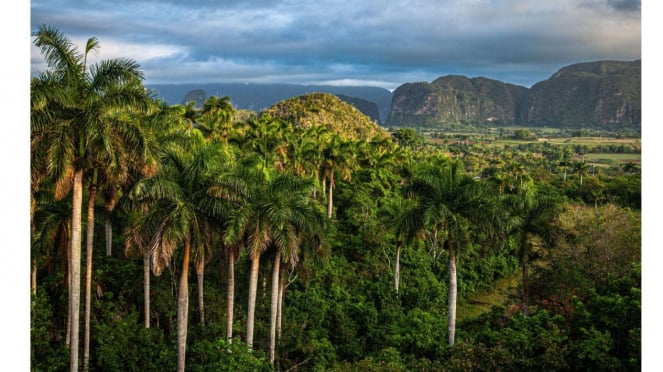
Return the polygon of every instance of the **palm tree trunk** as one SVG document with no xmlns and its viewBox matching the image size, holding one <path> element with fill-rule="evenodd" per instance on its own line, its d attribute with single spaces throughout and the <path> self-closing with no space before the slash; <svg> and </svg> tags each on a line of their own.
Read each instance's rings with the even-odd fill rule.
<svg viewBox="0 0 663 372">
<path fill-rule="evenodd" d="M 270 340 L 269 357 L 270 363 L 273 363 L 275 358 L 276 330 L 278 307 L 279 278 L 280 271 L 281 249 L 277 249 L 274 260 L 273 266 L 272 277 L 270 322 Z"/>
<path fill-rule="evenodd" d="M 143 263 L 144 285 L 144 328 L 150 328 L 150 265 L 150 254 L 149 250 L 145 249 L 143 256 Z"/>
<path fill-rule="evenodd" d="M 449 277 L 448 300 L 448 341 L 450 346 L 453 346 L 455 341 L 456 306 L 457 294 L 457 276 L 456 269 L 455 250 L 452 244 L 448 244 L 449 252 Z"/>
<path fill-rule="evenodd" d="M 198 303 L 200 315 L 200 323 L 203 328 L 205 324 L 204 303 L 204 258 L 201 259 L 196 266 L 197 281 L 198 289 Z"/>
<path fill-rule="evenodd" d="M 111 213 L 108 209 L 106 212 L 105 227 L 105 240 L 106 256 L 111 256 L 112 254 L 112 230 L 111 217 Z"/>
<path fill-rule="evenodd" d="M 277 339 L 281 339 L 281 332 L 282 314 L 283 300 L 285 285 L 284 279 L 283 275 L 280 275 L 279 282 L 278 304 L 277 315 Z"/>
<path fill-rule="evenodd" d="M 328 218 L 332 219 L 333 199 L 333 175 L 330 179 L 329 184 L 328 196 L 327 213 Z"/>
<path fill-rule="evenodd" d="M 400 272 L 400 261 L 401 245 L 402 244 L 398 243 L 394 268 L 394 280 L 395 290 L 398 295 L 399 288 Z"/>
<path fill-rule="evenodd" d="M 34 257 L 32 261 L 31 280 L 31 291 L 32 295 L 36 295 L 37 287 L 37 262 L 35 258 Z"/>
<path fill-rule="evenodd" d="M 65 275 L 66 279 L 66 285 L 68 293 L 70 304 L 71 302 L 71 243 L 72 242 L 68 241 L 66 250 L 67 264 L 65 265 L 66 273 Z M 71 304 L 67 308 L 68 310 L 67 314 L 66 327 L 65 344 L 68 349 L 71 345 L 71 326 L 72 312 L 72 308 Z"/>
<path fill-rule="evenodd" d="M 70 364 L 70 371 L 77 372 L 79 364 L 78 356 L 79 348 L 79 329 L 80 307 L 80 291 L 81 249 L 82 213 L 83 169 L 78 169 L 74 175 L 72 209 L 72 227 L 71 250 L 71 261 L 70 265 L 71 271 L 70 294 L 71 321 Z"/>
<path fill-rule="evenodd" d="M 247 332 L 246 341 L 250 348 L 252 348 L 253 342 L 254 324 L 255 308 L 257 293 L 257 287 L 259 268 L 259 262 L 260 256 L 255 254 L 252 258 L 252 263 L 250 276 L 249 291 L 248 313 L 247 316 Z"/>
<path fill-rule="evenodd" d="M 528 256 L 527 252 L 525 248 L 523 248 L 522 259 L 522 302 L 523 314 L 525 317 L 528 316 L 528 296 L 529 298 L 528 291 L 528 279 L 529 275 L 528 270 Z"/>
<path fill-rule="evenodd" d="M 232 340 L 233 332 L 234 303 L 234 265 L 235 261 L 234 256 L 234 251 L 231 249 L 229 253 L 228 260 L 228 272 L 227 295 L 227 340 L 230 341 Z"/>
<path fill-rule="evenodd" d="M 93 183 L 90 187 L 87 212 L 86 248 L 86 272 L 84 322 L 84 345 L 83 368 L 84 371 L 88 371 L 89 367 L 90 339 L 90 323 L 91 301 L 91 290 L 92 268 L 93 251 L 94 229 L 94 223 L 95 219 L 94 212 L 94 208 L 96 192 L 96 187 Z"/>
<path fill-rule="evenodd" d="M 177 328 L 178 357 L 177 370 L 179 372 L 185 372 L 186 345 L 188 318 L 188 278 L 190 255 L 190 239 L 184 239 L 184 254 L 182 266 L 182 271 L 179 283 L 178 295 Z"/>
<path fill-rule="evenodd" d="M 434 228 L 433 233 L 432 250 L 433 248 L 433 260 L 436 260 L 436 255 L 438 240 L 438 232 L 437 228 Z"/>
</svg>

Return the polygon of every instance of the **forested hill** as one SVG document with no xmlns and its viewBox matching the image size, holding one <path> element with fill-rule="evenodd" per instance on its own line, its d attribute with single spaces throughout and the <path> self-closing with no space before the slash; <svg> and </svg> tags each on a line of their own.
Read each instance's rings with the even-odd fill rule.
<svg viewBox="0 0 663 372">
<path fill-rule="evenodd" d="M 277 117 L 291 123 L 296 127 L 307 129 L 311 127 L 320 126 L 324 127 L 331 132 L 338 133 L 342 138 L 355 140 L 360 139 L 369 140 L 375 136 L 388 137 L 387 132 L 352 105 L 331 94 L 321 93 L 313 93 L 284 100 L 274 105 L 264 112 L 269 114 L 273 117 Z"/>
<path fill-rule="evenodd" d="M 607 129 L 641 129 L 641 61 L 601 61 L 575 64 L 562 68 L 547 80 L 535 84 L 531 89 L 484 78 L 469 78 L 462 76 L 443 76 L 430 83 L 422 82 L 404 84 L 394 91 L 391 110 L 387 122 L 388 126 L 433 126 L 458 123 L 500 125 L 516 125 L 562 127 L 599 127 Z"/>
<path fill-rule="evenodd" d="M 236 108 L 257 111 L 263 110 L 285 99 L 316 92 L 330 93 L 339 96 L 345 96 L 365 100 L 376 104 L 379 114 L 379 119 L 373 117 L 372 111 L 364 111 L 363 107 L 356 107 L 374 120 L 381 122 L 385 121 L 389 112 L 392 96 L 390 91 L 383 88 L 362 86 L 350 87 L 343 87 L 320 85 L 274 84 L 244 84 L 217 83 L 213 84 L 148 84 L 147 88 L 156 92 L 158 96 L 171 104 L 181 104 L 185 100 L 185 96 L 193 91 L 206 96 L 227 96 L 231 98 L 232 103 Z"/>
</svg>

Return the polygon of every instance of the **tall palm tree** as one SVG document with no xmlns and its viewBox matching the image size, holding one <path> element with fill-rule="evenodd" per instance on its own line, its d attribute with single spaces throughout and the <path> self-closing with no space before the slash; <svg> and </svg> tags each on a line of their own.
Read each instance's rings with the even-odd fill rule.
<svg viewBox="0 0 663 372">
<path fill-rule="evenodd" d="M 242 241 L 236 241 L 232 243 L 226 242 L 230 213 L 234 208 L 238 208 L 242 202 L 247 200 L 252 196 L 251 177 L 247 177 L 247 173 L 248 167 L 244 164 L 238 164 L 234 163 L 229 165 L 227 171 L 218 175 L 213 179 L 212 184 L 207 191 L 209 195 L 223 200 L 226 202 L 224 210 L 217 213 L 224 216 L 224 221 L 219 225 L 222 225 L 222 238 L 220 243 L 228 265 L 227 274 L 227 306 L 226 329 L 226 337 L 229 342 L 232 340 L 233 334 L 234 305 L 235 289 L 235 264 L 240 257 L 242 246 Z"/>
<path fill-rule="evenodd" d="M 403 220 L 412 221 L 407 224 L 416 233 L 420 234 L 424 231 L 431 235 L 434 249 L 440 237 L 444 240 L 443 245 L 448 254 L 449 283 L 448 288 L 448 345 L 453 345 L 455 341 L 455 333 L 457 289 L 456 257 L 459 250 L 467 246 L 470 242 L 471 237 L 469 231 L 470 223 L 474 223 L 475 227 L 483 230 L 487 235 L 497 235 L 498 229 L 494 224 L 497 220 L 497 207 L 488 188 L 483 184 L 460 172 L 459 165 L 456 161 L 449 161 L 440 166 L 436 165 L 423 167 L 415 176 L 411 183 L 404 188 L 405 195 L 412 195 L 415 199 L 415 207 L 407 210 Z"/>
<path fill-rule="evenodd" d="M 567 169 L 573 164 L 567 160 L 562 160 L 560 161 L 559 162 L 559 166 L 563 168 L 564 173 L 563 174 L 563 182 L 566 183 L 567 175 Z"/>
<path fill-rule="evenodd" d="M 589 169 L 589 165 L 583 160 L 584 161 L 574 162 L 573 165 L 573 171 L 579 175 L 579 184 L 581 188 L 583 184 L 583 175 L 587 174 Z"/>
<path fill-rule="evenodd" d="M 505 195 L 503 200 L 508 216 L 505 226 L 507 235 L 516 239 L 517 253 L 522 269 L 522 306 L 523 314 L 527 317 L 529 306 L 529 264 L 534 255 L 534 239 L 541 239 L 543 243 L 549 246 L 554 243 L 555 235 L 554 219 L 560 211 L 558 202 L 554 199 L 543 195 L 539 195 L 534 188 L 527 188 L 518 193 Z"/>
<path fill-rule="evenodd" d="M 211 184 L 210 179 L 226 161 L 223 151 L 219 144 L 206 142 L 198 130 L 191 130 L 187 146 L 172 145 L 164 148 L 162 158 L 162 171 L 154 177 L 140 180 L 131 191 L 131 197 L 138 202 L 149 202 L 149 210 L 138 223 L 141 236 L 151 236 L 149 243 L 152 256 L 152 268 L 155 275 L 159 275 L 168 264 L 178 245 L 183 247 L 182 265 L 178 288 L 177 333 L 178 357 L 178 371 L 184 371 L 186 358 L 186 343 L 188 323 L 188 277 L 191 255 L 207 249 L 212 241 L 212 233 L 216 228 L 217 220 L 213 212 L 219 208 L 215 205 L 218 199 L 208 196 L 207 189 Z"/>
<path fill-rule="evenodd" d="M 389 199 L 386 205 L 381 208 L 379 212 L 387 222 L 385 223 L 390 229 L 394 231 L 396 246 L 396 253 L 394 263 L 394 289 L 398 295 L 400 283 L 400 263 L 401 251 L 403 247 L 411 244 L 417 239 L 418 227 L 423 225 L 423 221 L 419 220 L 423 215 L 408 212 L 413 206 L 410 199 L 400 198 Z"/>
<path fill-rule="evenodd" d="M 280 284 L 281 260 L 293 267 L 295 266 L 298 260 L 298 250 L 302 240 L 315 237 L 320 235 L 324 224 L 324 217 L 313 204 L 309 196 L 314 184 L 309 180 L 286 174 L 280 176 L 269 184 L 268 193 L 262 202 L 269 219 L 269 223 L 273 226 L 270 233 L 274 250 L 274 258 L 272 276 L 270 326 L 270 337 L 269 360 L 273 363 L 275 358 L 276 330 L 279 305 L 282 300 Z"/>
<path fill-rule="evenodd" d="M 508 170 L 511 176 L 513 176 L 516 183 L 518 183 L 519 184 L 513 186 L 512 189 L 516 187 L 517 186 L 521 188 L 522 188 L 523 182 L 523 178 L 524 178 L 526 174 L 526 170 L 524 165 L 520 162 L 516 161 L 513 162 L 508 165 Z"/>
<path fill-rule="evenodd" d="M 248 251 L 251 264 L 249 288 L 246 343 L 252 346 L 254 338 L 255 309 L 260 258 L 266 250 L 273 247 L 275 260 L 273 274 L 274 286 L 272 299 L 273 311 L 277 309 L 278 289 L 280 262 L 283 255 L 288 262 L 296 260 L 296 248 L 299 243 L 298 231 L 304 223 L 302 215 L 312 219 L 306 223 L 312 223 L 315 216 L 308 210 L 302 207 L 308 205 L 309 201 L 307 192 L 312 188 L 312 181 L 300 178 L 287 173 L 275 174 L 275 168 L 269 167 L 270 175 L 265 175 L 264 170 L 245 166 L 247 183 L 254 188 L 238 201 L 230 212 L 226 233 L 225 243 L 231 245 L 242 243 Z"/>
<path fill-rule="evenodd" d="M 80 277 L 83 181 L 85 169 L 91 169 L 95 160 L 104 158 L 108 164 L 115 159 L 114 150 L 117 146 L 123 146 L 128 150 L 142 150 L 142 139 L 125 119 L 133 112 L 137 112 L 143 108 L 145 91 L 141 83 L 143 75 L 137 62 L 127 59 L 111 59 L 87 66 L 87 56 L 99 49 L 99 42 L 95 37 L 88 39 L 82 54 L 73 43 L 55 28 L 42 25 L 33 33 L 34 43 L 40 50 L 49 70 L 38 75 L 32 82 L 34 103 L 30 109 L 41 114 L 32 116 L 37 120 L 31 120 L 31 146 L 47 151 L 46 160 L 48 173 L 56 179 L 56 196 L 62 198 L 72 190 L 72 230 L 70 304 L 72 316 L 70 367 L 72 371 L 78 370 L 80 298 Z M 42 115 L 43 111 L 50 111 L 48 115 Z"/>
<path fill-rule="evenodd" d="M 266 217 L 258 198 L 263 194 L 267 180 L 271 178 L 265 175 L 261 164 L 260 168 L 246 166 L 242 168 L 243 176 L 249 185 L 254 186 L 245 193 L 241 199 L 235 202 L 232 209 L 229 213 L 227 227 L 223 242 L 231 247 L 242 244 L 248 252 L 251 263 L 249 283 L 246 342 L 251 348 L 253 344 L 255 308 L 257 293 L 257 286 L 260 263 L 260 257 L 271 242 L 269 231 L 270 225 L 265 221 Z"/>
<path fill-rule="evenodd" d="M 337 134 L 333 134 L 323 150 L 321 167 L 323 176 L 328 182 L 327 197 L 327 217 L 331 219 L 333 211 L 333 191 L 336 187 L 335 176 L 338 172 L 342 179 L 350 179 L 352 170 L 355 168 L 356 162 L 354 147 L 354 143 L 350 141 L 345 141 Z"/>
</svg>

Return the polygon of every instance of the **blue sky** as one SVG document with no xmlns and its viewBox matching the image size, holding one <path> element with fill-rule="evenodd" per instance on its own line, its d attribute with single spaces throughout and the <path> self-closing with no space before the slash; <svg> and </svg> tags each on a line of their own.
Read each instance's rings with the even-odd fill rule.
<svg viewBox="0 0 663 372">
<path fill-rule="evenodd" d="M 148 84 L 163 83 L 235 82 L 248 83 L 286 83 L 378 86 L 393 89 L 406 82 L 429 81 L 447 74 L 488 77 L 526 86 L 548 78 L 561 67 L 572 63 L 607 59 L 616 60 L 641 59 L 641 0 L 442 0 L 432 1 L 410 0 L 317 1 L 283 0 L 230 1 L 220 0 L 103 1 L 35 0 L 30 5 L 30 27 L 33 32 L 41 23 L 56 27 L 80 46 L 93 35 L 102 43 L 99 58 L 128 57 L 141 63 Z M 46 69 L 36 48 L 31 48 L 31 72 Z"/>
</svg>

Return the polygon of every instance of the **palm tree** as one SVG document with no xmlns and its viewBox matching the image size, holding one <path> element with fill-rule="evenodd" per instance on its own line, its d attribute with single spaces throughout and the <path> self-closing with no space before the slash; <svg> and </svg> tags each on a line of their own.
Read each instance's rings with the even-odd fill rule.
<svg viewBox="0 0 663 372">
<path fill-rule="evenodd" d="M 343 141 L 338 134 L 333 134 L 323 150 L 321 168 L 323 172 L 323 176 L 328 182 L 329 186 L 327 192 L 327 217 L 331 219 L 333 210 L 333 190 L 336 188 L 335 175 L 338 172 L 342 179 L 350 179 L 352 170 L 354 168 L 356 160 L 352 141 Z"/>
<path fill-rule="evenodd" d="M 537 194 L 536 189 L 528 188 L 518 193 L 506 195 L 503 200 L 508 214 L 507 222 L 505 226 L 507 235 L 515 238 L 517 249 L 516 253 L 519 258 L 522 268 L 522 307 L 524 316 L 528 316 L 529 293 L 528 289 L 529 275 L 529 263 L 534 256 L 534 240 L 538 238 L 545 244 L 549 246 L 553 243 L 555 233 L 553 221 L 559 211 L 559 204 L 552 198 Z"/>
<path fill-rule="evenodd" d="M 276 329 L 279 305 L 282 301 L 282 291 L 280 287 L 281 283 L 279 277 L 281 269 L 280 264 L 282 259 L 292 267 L 296 265 L 298 258 L 298 249 L 302 240 L 320 234 L 324 223 L 324 218 L 314 205 L 309 197 L 313 185 L 311 181 L 290 175 L 282 175 L 269 184 L 268 193 L 263 201 L 271 226 L 272 244 L 275 249 L 272 276 L 270 327 L 270 337 L 269 360 L 273 363 L 275 357 Z"/>
<path fill-rule="evenodd" d="M 426 166 L 417 174 L 411 184 L 404 188 L 405 195 L 413 195 L 415 199 L 415 207 L 407 210 L 403 221 L 409 221 L 406 225 L 413 236 L 425 231 L 432 236 L 434 251 L 440 237 L 444 240 L 444 247 L 448 253 L 449 276 L 448 297 L 448 339 L 449 345 L 453 345 L 455 340 L 455 332 L 457 289 L 456 258 L 458 251 L 469 244 L 471 236 L 469 232 L 470 222 L 474 223 L 476 227 L 482 229 L 489 236 L 497 234 L 497 207 L 488 189 L 483 184 L 473 180 L 468 176 L 460 174 L 459 164 L 454 161 L 449 161 L 441 165 Z"/>
<path fill-rule="evenodd" d="M 40 266 L 53 266 L 56 259 L 60 256 L 62 260 L 62 267 L 64 274 L 65 281 L 64 285 L 68 287 L 69 283 L 69 263 L 67 258 L 70 246 L 71 206 L 66 200 L 54 200 L 51 183 L 34 195 L 34 211 L 31 220 L 31 250 L 33 269 L 31 287 L 34 295 L 37 286 L 36 269 Z"/>
<path fill-rule="evenodd" d="M 621 165 L 622 171 L 631 175 L 636 173 L 639 169 L 637 165 L 633 162 L 628 162 Z"/>
<path fill-rule="evenodd" d="M 149 202 L 149 212 L 142 216 L 138 224 L 141 236 L 150 236 L 149 246 L 152 257 L 152 268 L 155 275 L 159 275 L 168 264 L 178 245 L 182 244 L 183 250 L 182 265 L 178 289 L 177 333 L 178 355 L 178 371 L 185 371 L 186 343 L 188 323 L 188 277 L 191 254 L 207 250 L 212 241 L 212 232 L 217 228 L 217 219 L 213 212 L 219 210 L 217 199 L 209 196 L 207 190 L 211 184 L 210 179 L 227 160 L 223 158 L 226 153 L 217 143 L 207 144 L 198 130 L 191 130 L 187 146 L 175 145 L 165 147 L 162 156 L 163 169 L 157 176 L 140 180 L 131 191 L 131 197 L 138 202 Z"/>
<path fill-rule="evenodd" d="M 559 166 L 562 167 L 564 172 L 563 176 L 563 180 L 564 184 L 566 182 L 567 174 L 567 170 L 572 164 L 572 163 L 566 160 L 563 160 L 559 161 Z"/>
<path fill-rule="evenodd" d="M 269 177 L 264 174 L 262 167 L 257 175 L 254 171 L 258 169 L 246 165 L 242 170 L 245 180 L 254 187 L 247 191 L 241 199 L 234 203 L 233 209 L 229 213 L 228 222 L 224 242 L 229 246 L 235 246 L 242 243 L 248 251 L 251 264 L 249 287 L 246 343 L 252 348 L 253 343 L 254 329 L 255 307 L 257 292 L 257 286 L 260 261 L 260 257 L 271 241 L 268 224 L 262 208 L 262 204 L 258 202 L 258 198 L 263 194 L 264 185 Z"/>
<path fill-rule="evenodd" d="M 200 117 L 200 124 L 199 128 L 208 139 L 216 139 L 226 143 L 232 129 L 232 122 L 234 110 L 230 100 L 230 97 L 226 96 L 220 98 L 216 96 L 211 96 L 205 100 Z"/>
<path fill-rule="evenodd" d="M 218 175 L 213 179 L 212 184 L 207 191 L 209 195 L 223 200 L 227 203 L 223 211 L 216 214 L 222 214 L 226 217 L 223 222 L 221 245 L 228 265 L 227 292 L 226 338 L 230 342 L 233 336 L 234 302 L 235 288 L 235 264 L 240 257 L 242 246 L 242 242 L 226 243 L 226 237 L 228 229 L 230 211 L 240 206 L 243 201 L 248 200 L 251 196 L 252 191 L 250 185 L 251 177 L 247 176 L 248 167 L 244 164 L 232 164 L 225 172 Z"/>
<path fill-rule="evenodd" d="M 415 208 L 411 203 L 411 199 L 396 198 L 398 199 L 390 199 L 385 206 L 381 209 L 379 213 L 384 216 L 387 226 L 394 231 L 396 243 L 396 252 L 394 264 L 394 287 L 397 295 L 399 291 L 400 279 L 400 262 L 401 250 L 403 247 L 413 243 L 417 239 L 418 227 L 424 223 L 418 219 L 422 217 L 421 214 L 409 213 L 410 209 Z"/>
<path fill-rule="evenodd" d="M 509 173 L 514 177 L 515 181 L 519 185 L 514 185 L 514 187 L 517 186 L 521 188 L 522 188 L 523 181 L 524 175 L 525 177 L 526 171 L 525 166 L 520 162 L 515 161 L 510 164 L 509 163 L 508 169 Z"/>
<path fill-rule="evenodd" d="M 137 63 L 128 59 L 105 60 L 87 67 L 87 58 L 90 52 L 95 52 L 100 48 L 97 38 L 88 39 L 83 53 L 79 52 L 72 42 L 56 29 L 43 25 L 33 34 L 35 46 L 39 47 L 49 70 L 38 75 L 32 82 L 33 89 L 31 111 L 38 113 L 31 117 L 31 143 L 34 148 L 47 150 L 46 160 L 48 173 L 56 179 L 56 197 L 62 198 L 72 190 L 72 230 L 70 304 L 72 317 L 70 367 L 72 371 L 78 370 L 79 323 L 80 307 L 80 276 L 83 181 L 84 171 L 91 168 L 94 160 L 105 159 L 107 165 L 114 160 L 114 149 L 121 144 L 128 150 L 142 151 L 141 138 L 125 120 L 131 112 L 143 108 L 145 91 L 141 83 L 143 76 Z M 120 135 L 121 141 L 113 141 L 115 133 Z"/>
<path fill-rule="evenodd" d="M 573 168 L 574 172 L 578 173 L 579 177 L 579 184 L 581 188 L 583 184 L 583 175 L 587 173 L 589 169 L 589 165 L 583 161 L 579 161 L 581 162 L 574 162 L 573 164 Z"/>
</svg>

